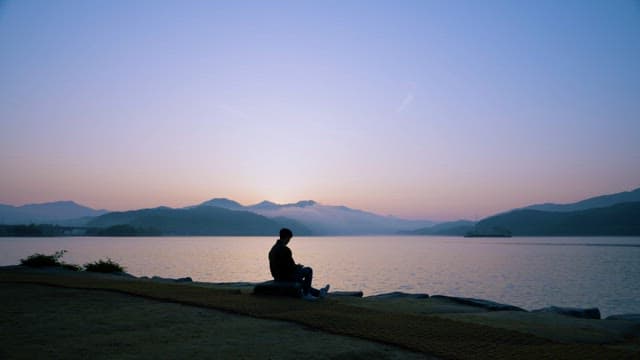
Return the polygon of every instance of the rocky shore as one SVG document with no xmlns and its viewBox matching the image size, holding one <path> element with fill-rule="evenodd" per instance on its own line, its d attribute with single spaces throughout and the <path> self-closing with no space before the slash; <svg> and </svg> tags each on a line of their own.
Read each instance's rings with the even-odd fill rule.
<svg viewBox="0 0 640 360">
<path fill-rule="evenodd" d="M 490 300 L 440 295 L 431 295 L 423 293 L 408 293 L 396 291 L 394 292 L 386 293 L 367 296 L 366 299 L 376 299 L 381 300 L 388 299 L 430 299 L 434 300 L 438 299 L 447 302 L 464 305 L 482 310 L 491 311 L 509 311 L 539 313 L 550 313 L 562 315 L 570 317 L 586 319 L 601 319 L 600 311 L 597 307 L 589 308 L 583 308 L 552 306 L 528 311 L 522 308 L 513 305 L 498 303 Z M 228 287 L 240 289 L 253 289 L 256 294 L 256 288 L 264 284 L 271 286 L 271 281 L 264 283 L 238 282 L 230 283 L 195 283 L 201 286 L 205 285 L 221 287 Z M 144 276 L 138 279 L 166 282 L 183 283 L 194 283 L 190 277 L 176 278 L 165 278 L 157 276 L 148 277 Z M 616 314 L 605 317 L 605 320 L 623 320 L 636 322 L 640 322 L 640 314 Z M 333 291 L 328 294 L 332 297 L 363 297 L 363 291 Z M 286 287 L 275 289 L 274 296 L 280 291 L 285 296 L 296 292 Z M 134 277 L 129 274 L 122 274 L 120 275 Z"/>
</svg>

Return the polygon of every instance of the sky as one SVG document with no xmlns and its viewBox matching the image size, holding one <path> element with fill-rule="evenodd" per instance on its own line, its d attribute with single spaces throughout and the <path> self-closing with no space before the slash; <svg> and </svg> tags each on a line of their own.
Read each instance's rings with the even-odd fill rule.
<svg viewBox="0 0 640 360">
<path fill-rule="evenodd" d="M 192 1 L 0 0 L 0 203 L 15 205 L 70 199 L 90 207 L 123 210 L 164 205 L 175 207 L 193 205 L 215 197 L 227 197 L 248 205 L 267 199 L 282 204 L 307 199 L 408 218 L 440 220 L 477 219 L 516 207 L 543 202 L 564 203 L 640 187 L 640 2 L 635 0 L 583 1 Z"/>
</svg>

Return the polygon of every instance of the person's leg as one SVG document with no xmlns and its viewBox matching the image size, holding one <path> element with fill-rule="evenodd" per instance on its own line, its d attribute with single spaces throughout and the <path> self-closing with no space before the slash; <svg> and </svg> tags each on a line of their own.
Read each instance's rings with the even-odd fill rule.
<svg viewBox="0 0 640 360">
<path fill-rule="evenodd" d="M 303 290 L 303 294 L 305 295 L 309 294 L 316 297 L 320 295 L 320 291 L 311 287 L 313 275 L 313 270 L 309 267 L 304 267 L 299 269 L 297 273 L 297 278 L 302 284 Z"/>
</svg>

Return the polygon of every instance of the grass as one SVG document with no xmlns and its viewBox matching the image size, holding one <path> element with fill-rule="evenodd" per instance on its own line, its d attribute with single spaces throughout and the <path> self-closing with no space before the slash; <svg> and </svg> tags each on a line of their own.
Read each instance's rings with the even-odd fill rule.
<svg viewBox="0 0 640 360">
<path fill-rule="evenodd" d="M 121 294 L 112 291 L 82 290 L 30 284 L 0 283 L 0 345 L 0 359 L 22 359 L 45 358 L 70 360 L 79 359 L 278 359 L 286 360 L 303 359 L 341 359 L 424 360 L 420 353 L 412 353 L 402 349 L 351 337 L 338 336 L 289 322 L 260 319 L 209 309 Z"/>
<path fill-rule="evenodd" d="M 234 291 L 179 284 L 163 283 L 134 279 L 130 280 L 90 276 L 35 273 L 15 273 L 0 270 L 0 282 L 22 282 L 52 285 L 80 289 L 108 290 L 166 301 L 217 309 L 259 318 L 286 320 L 335 334 L 347 335 L 399 346 L 408 349 L 444 358 L 473 359 L 515 358 L 524 359 L 616 359 L 637 356 L 633 351 L 606 345 L 573 343 L 562 343 L 514 331 L 476 324 L 457 321 L 424 314 L 411 314 L 358 307 L 331 298 L 318 302 L 306 302 L 301 300 L 276 297 L 261 297 Z"/>
</svg>

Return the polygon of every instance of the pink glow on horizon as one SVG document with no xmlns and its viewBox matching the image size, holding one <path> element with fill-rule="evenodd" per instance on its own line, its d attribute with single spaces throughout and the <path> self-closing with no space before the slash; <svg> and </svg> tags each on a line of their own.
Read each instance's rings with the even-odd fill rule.
<svg viewBox="0 0 640 360">
<path fill-rule="evenodd" d="M 640 41 L 640 13 L 632 2 L 560 2 L 555 1 L 467 3 L 433 2 L 340 2 L 325 4 L 310 2 L 140 2 L 0 1 L 0 205 L 70 200 L 99 209 L 126 210 L 164 205 L 175 207 L 193 205 L 215 197 L 226 197 L 249 205 L 266 199 L 283 204 L 309 198 L 328 205 L 342 205 L 386 215 L 435 220 L 477 219 L 516 207 L 545 202 L 565 203 L 640 187 Z"/>
</svg>

